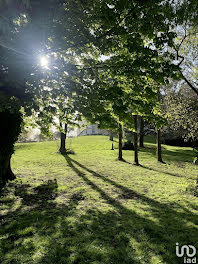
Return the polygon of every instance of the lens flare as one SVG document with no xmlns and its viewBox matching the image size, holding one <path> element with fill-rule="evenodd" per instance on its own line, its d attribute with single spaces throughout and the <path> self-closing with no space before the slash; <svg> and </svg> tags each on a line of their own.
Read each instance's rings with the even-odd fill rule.
<svg viewBox="0 0 198 264">
<path fill-rule="evenodd" d="M 40 63 L 41 67 L 45 67 L 44 68 L 48 67 L 48 58 L 45 56 L 41 56 L 40 59 Z"/>
</svg>

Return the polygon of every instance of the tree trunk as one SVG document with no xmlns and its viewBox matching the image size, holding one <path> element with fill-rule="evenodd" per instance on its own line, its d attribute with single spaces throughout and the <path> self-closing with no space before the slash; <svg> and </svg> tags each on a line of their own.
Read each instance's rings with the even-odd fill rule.
<svg viewBox="0 0 198 264">
<path fill-rule="evenodd" d="M 66 138 L 65 133 L 61 132 L 60 138 L 61 140 L 60 147 L 59 151 L 62 153 L 65 153 L 66 151 L 66 146 L 65 148 L 66 142 Z"/>
<path fill-rule="evenodd" d="M 135 130 L 133 134 L 134 134 L 134 163 L 135 165 L 139 165 L 138 156 L 138 141 L 137 126 L 137 115 L 134 115 L 134 130 Z"/>
<path fill-rule="evenodd" d="M 16 178 L 13 173 L 11 169 L 10 163 L 11 161 L 11 154 L 3 155 L 1 152 L 0 157 L 0 178 L 2 182 L 7 182 L 8 180 L 12 180 Z"/>
<path fill-rule="evenodd" d="M 66 142 L 67 128 L 67 124 L 65 124 L 64 131 L 65 132 L 61 132 L 60 139 L 61 139 L 59 152 L 63 154 L 66 153 Z M 60 127 L 62 127 L 62 123 L 60 123 Z"/>
<path fill-rule="evenodd" d="M 142 117 L 140 115 L 140 129 L 139 142 L 139 146 L 142 148 L 144 148 L 144 121 Z"/>
<path fill-rule="evenodd" d="M 158 162 L 163 162 L 162 157 L 161 141 L 161 130 L 159 129 L 157 129 L 157 158 Z"/>
<path fill-rule="evenodd" d="M 123 129 L 122 124 L 119 124 L 119 130 L 120 128 L 119 133 L 119 151 L 118 160 L 123 160 L 122 149 L 123 134 Z"/>
<path fill-rule="evenodd" d="M 15 177 L 11 169 L 10 163 L 11 157 L 14 151 L 14 143 L 16 142 L 21 131 L 21 127 L 22 119 L 20 111 L 16 107 L 15 111 L 11 112 L 7 110 L 0 112 L 0 124 L 2 125 L 0 131 L 0 182 L 3 183 L 8 182 L 6 181 L 15 179 Z"/>
<path fill-rule="evenodd" d="M 163 163 L 162 156 L 161 140 L 161 132 L 160 128 L 157 127 L 157 161 Z M 160 103 L 161 97 L 160 90 L 158 90 L 158 100 Z"/>
</svg>

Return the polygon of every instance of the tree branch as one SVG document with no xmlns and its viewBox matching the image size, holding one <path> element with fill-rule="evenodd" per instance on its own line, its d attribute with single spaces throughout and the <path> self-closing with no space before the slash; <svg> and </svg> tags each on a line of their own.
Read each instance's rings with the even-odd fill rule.
<svg viewBox="0 0 198 264">
<path fill-rule="evenodd" d="M 96 38 L 96 42 L 97 41 L 106 36 L 112 33 L 116 26 L 117 26 L 124 21 L 127 17 L 131 15 L 131 14 L 134 10 L 136 6 L 133 6 L 135 7 L 131 9 L 119 22 L 110 29 L 100 36 Z"/>
<path fill-rule="evenodd" d="M 189 86 L 197 95 L 198 97 L 198 89 L 194 87 L 192 83 L 185 77 L 181 71 L 180 72 L 184 80 Z"/>
</svg>

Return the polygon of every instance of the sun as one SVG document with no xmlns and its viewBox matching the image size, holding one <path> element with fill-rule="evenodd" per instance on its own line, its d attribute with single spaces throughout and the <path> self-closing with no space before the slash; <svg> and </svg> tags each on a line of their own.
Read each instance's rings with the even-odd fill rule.
<svg viewBox="0 0 198 264">
<path fill-rule="evenodd" d="M 40 59 L 40 63 L 41 67 L 46 68 L 48 67 L 49 62 L 47 57 L 45 56 L 41 56 Z"/>
</svg>

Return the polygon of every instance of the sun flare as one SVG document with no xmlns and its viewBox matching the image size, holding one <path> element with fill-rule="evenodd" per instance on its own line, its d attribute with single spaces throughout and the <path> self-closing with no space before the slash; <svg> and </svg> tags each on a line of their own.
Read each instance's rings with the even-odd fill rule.
<svg viewBox="0 0 198 264">
<path fill-rule="evenodd" d="M 48 67 L 48 58 L 45 56 L 41 56 L 40 59 L 40 63 L 41 67 L 45 67 L 43 68 Z"/>
</svg>

